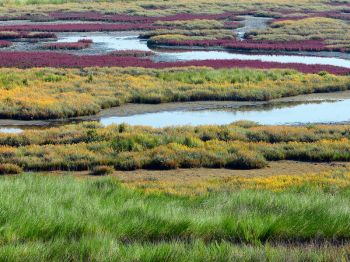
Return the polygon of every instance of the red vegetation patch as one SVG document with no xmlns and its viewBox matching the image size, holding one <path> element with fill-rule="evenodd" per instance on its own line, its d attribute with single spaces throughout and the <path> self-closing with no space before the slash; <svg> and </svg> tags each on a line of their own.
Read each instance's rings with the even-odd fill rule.
<svg viewBox="0 0 350 262">
<path fill-rule="evenodd" d="M 75 24 L 32 24 L 14 25 L 0 26 L 0 31 L 35 31 L 58 32 L 84 32 L 105 31 L 116 31 L 139 30 L 147 30 L 159 28 L 148 24 L 104 24 L 100 23 L 94 24 Z"/>
<path fill-rule="evenodd" d="M 345 52 L 344 48 L 334 48 L 328 47 L 320 40 L 289 41 L 287 42 L 263 41 L 243 40 L 245 41 L 234 40 L 228 39 L 206 40 L 182 40 L 163 39 L 159 40 L 149 40 L 148 44 L 153 45 L 180 46 L 187 46 L 192 47 L 196 46 L 201 47 L 209 47 L 213 46 L 220 47 L 232 50 L 239 50 L 243 51 L 250 50 L 275 51 L 336 51 Z"/>
<path fill-rule="evenodd" d="M 123 50 L 121 51 L 114 51 L 109 53 L 109 55 L 113 56 L 122 57 L 148 57 L 154 55 L 154 53 L 150 51 L 131 50 Z"/>
<path fill-rule="evenodd" d="M 82 39 L 75 42 L 69 42 L 51 43 L 47 44 L 43 46 L 44 49 L 59 50 L 65 49 L 66 50 L 79 50 L 89 48 L 93 42 L 92 40 L 88 39 Z"/>
<path fill-rule="evenodd" d="M 12 44 L 12 43 L 8 41 L 0 40 L 0 48 L 10 47 Z"/>
<path fill-rule="evenodd" d="M 0 52 L 0 67 L 7 67 L 29 68 L 34 67 L 63 67 L 74 68 L 91 67 L 95 66 L 100 67 L 109 67 L 113 66 L 120 67 L 134 67 L 157 68 L 163 68 L 195 66 L 205 66 L 215 68 L 231 68 L 238 67 L 242 68 L 246 67 L 262 69 L 281 68 L 288 68 L 297 70 L 306 73 L 317 73 L 321 71 L 327 71 L 334 74 L 350 74 L 350 69 L 340 67 L 325 65 L 309 65 L 294 63 L 287 63 L 265 62 L 254 60 L 245 61 L 243 60 L 208 60 L 200 61 L 178 62 L 155 62 L 149 59 L 144 59 L 136 57 L 131 57 L 107 55 L 84 55 L 80 56 L 69 54 L 45 52 Z"/>
<path fill-rule="evenodd" d="M 82 39 L 78 40 L 78 43 L 82 43 L 91 45 L 93 42 L 93 40 L 91 39 Z"/>
</svg>

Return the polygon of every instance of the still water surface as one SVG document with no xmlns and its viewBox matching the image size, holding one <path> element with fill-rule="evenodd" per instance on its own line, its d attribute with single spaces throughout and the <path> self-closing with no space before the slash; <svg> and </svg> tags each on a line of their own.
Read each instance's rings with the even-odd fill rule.
<svg viewBox="0 0 350 262">
<path fill-rule="evenodd" d="M 100 122 L 104 125 L 126 123 L 132 125 L 144 125 L 156 127 L 176 126 L 187 125 L 207 125 L 211 124 L 220 125 L 227 124 L 241 120 L 248 120 L 267 125 L 298 124 L 321 123 L 338 123 L 350 121 L 350 114 L 348 113 L 350 108 L 350 100 L 345 100 L 341 101 L 302 104 L 285 107 L 281 107 L 264 109 L 263 107 L 252 107 L 243 111 L 241 110 L 214 110 L 192 111 L 171 111 L 130 115 L 132 116 L 111 117 L 101 118 Z"/>
</svg>

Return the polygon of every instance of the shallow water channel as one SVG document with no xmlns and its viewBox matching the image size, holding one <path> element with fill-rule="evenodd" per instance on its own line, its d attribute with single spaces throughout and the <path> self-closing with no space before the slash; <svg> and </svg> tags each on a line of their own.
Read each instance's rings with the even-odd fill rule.
<svg viewBox="0 0 350 262">
<path fill-rule="evenodd" d="M 347 113 L 350 107 L 350 100 L 344 100 L 342 101 L 322 102 L 292 105 L 286 105 L 273 107 L 255 106 L 251 106 L 233 110 L 224 109 L 191 111 L 193 110 L 168 111 L 130 115 L 131 116 L 104 117 L 99 120 L 104 125 L 126 123 L 132 125 L 144 125 L 158 127 L 189 125 L 205 125 L 214 124 L 221 125 L 230 123 L 241 120 L 247 120 L 254 121 L 261 124 L 272 125 L 322 123 L 338 123 L 350 121 L 350 115 Z"/>
<path fill-rule="evenodd" d="M 217 108 L 197 109 L 181 109 L 165 110 L 153 112 L 129 114 L 124 114 L 119 111 L 115 112 L 115 116 L 108 115 L 103 117 L 103 115 L 90 118 L 79 118 L 66 121 L 48 121 L 43 123 L 44 126 L 60 125 L 70 123 L 95 120 L 106 126 L 113 124 L 117 124 L 126 123 L 132 125 L 142 125 L 156 127 L 179 126 L 189 125 L 193 126 L 202 125 L 222 125 L 241 120 L 247 120 L 254 121 L 260 124 L 273 125 L 295 125 L 329 123 L 346 123 L 350 122 L 350 114 L 347 113 L 350 107 L 350 99 L 344 99 L 346 100 L 302 102 L 290 102 L 278 103 L 274 105 L 268 104 L 262 104 L 242 106 L 238 107 L 234 106 L 230 107 L 229 103 L 225 103 L 225 106 L 218 106 Z M 14 127 L 0 126 L 0 133 L 20 133 L 22 130 L 21 125 L 24 128 L 30 128 L 25 121 L 17 121 Z M 43 128 L 34 121 L 32 124 L 32 128 Z M 141 107 L 145 109 L 143 105 L 133 105 L 134 108 Z"/>
</svg>

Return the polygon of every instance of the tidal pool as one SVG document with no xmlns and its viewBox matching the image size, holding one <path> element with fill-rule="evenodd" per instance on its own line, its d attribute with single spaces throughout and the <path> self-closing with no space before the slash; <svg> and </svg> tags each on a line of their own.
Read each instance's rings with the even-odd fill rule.
<svg viewBox="0 0 350 262">
<path fill-rule="evenodd" d="M 138 34 L 129 33 L 129 35 L 123 35 L 123 33 L 106 32 L 104 33 L 74 33 L 58 34 L 58 42 L 76 42 L 81 39 L 91 39 L 93 42 L 92 49 L 103 49 L 105 53 L 110 51 L 123 50 L 133 50 L 150 51 L 145 40 L 138 39 Z M 89 53 L 94 53 L 91 49 Z"/>
<path fill-rule="evenodd" d="M 24 129 L 18 128 L 0 128 L 0 133 L 4 133 L 13 134 L 21 133 L 23 130 Z"/>
</svg>

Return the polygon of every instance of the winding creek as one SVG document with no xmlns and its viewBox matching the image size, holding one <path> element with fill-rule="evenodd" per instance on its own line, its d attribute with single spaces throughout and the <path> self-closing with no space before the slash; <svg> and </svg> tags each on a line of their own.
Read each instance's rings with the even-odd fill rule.
<svg viewBox="0 0 350 262">
<path fill-rule="evenodd" d="M 122 112 L 125 105 L 115 110 L 110 110 L 111 113 L 64 121 L 30 121 L 0 120 L 0 133 L 18 133 L 22 131 L 22 127 L 46 126 L 57 125 L 73 122 L 95 120 L 99 121 L 104 125 L 127 123 L 133 125 L 146 125 L 156 127 L 187 125 L 228 124 L 240 120 L 249 120 L 268 125 L 324 123 L 341 123 L 350 122 L 350 117 L 348 113 L 350 106 L 350 97 L 349 92 L 344 92 L 344 97 L 340 93 L 333 95 L 337 98 L 325 99 L 318 99 L 310 101 L 307 97 L 293 103 L 293 98 L 278 103 L 228 102 L 210 102 L 210 106 L 193 107 L 194 103 L 182 106 L 178 104 L 174 106 L 165 106 L 157 111 L 158 105 L 133 105 L 137 110 Z M 92 48 L 76 51 L 66 51 L 75 54 L 104 54 L 117 50 L 131 50 L 154 51 L 152 59 L 157 62 L 204 60 L 211 59 L 223 59 L 256 60 L 270 62 L 312 64 L 330 65 L 350 68 L 350 54 L 344 54 L 324 52 L 318 53 L 297 53 L 281 54 L 241 53 L 225 51 L 205 50 L 173 50 L 165 49 L 153 50 L 148 47 L 146 41 L 139 39 L 139 32 L 107 32 L 79 33 L 58 33 L 58 42 L 74 42 L 83 38 L 88 38 L 93 40 Z M 4 49 L 15 51 L 40 50 L 40 46 L 45 42 L 37 43 L 22 42 L 18 41 L 10 48 Z M 238 36 L 243 37 L 245 30 L 251 28 L 252 23 L 238 30 Z"/>
</svg>

